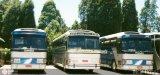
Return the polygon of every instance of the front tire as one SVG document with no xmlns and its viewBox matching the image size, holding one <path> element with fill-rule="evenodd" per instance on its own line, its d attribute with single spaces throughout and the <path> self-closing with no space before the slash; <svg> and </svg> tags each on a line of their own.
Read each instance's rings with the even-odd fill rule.
<svg viewBox="0 0 160 75">
<path fill-rule="evenodd" d="M 93 71 L 93 69 L 89 69 L 88 71 L 92 73 Z"/>
</svg>

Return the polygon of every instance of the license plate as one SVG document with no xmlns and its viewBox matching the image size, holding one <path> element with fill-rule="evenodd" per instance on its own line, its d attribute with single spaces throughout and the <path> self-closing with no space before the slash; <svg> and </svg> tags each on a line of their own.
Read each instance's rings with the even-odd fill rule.
<svg viewBox="0 0 160 75">
<path fill-rule="evenodd" d="M 88 60 L 82 60 L 82 62 L 88 62 Z"/>
<path fill-rule="evenodd" d="M 32 67 L 32 65 L 25 65 L 25 67 Z"/>
<path fill-rule="evenodd" d="M 137 69 L 140 69 L 138 70 L 142 69 L 142 66 L 137 66 Z"/>
</svg>

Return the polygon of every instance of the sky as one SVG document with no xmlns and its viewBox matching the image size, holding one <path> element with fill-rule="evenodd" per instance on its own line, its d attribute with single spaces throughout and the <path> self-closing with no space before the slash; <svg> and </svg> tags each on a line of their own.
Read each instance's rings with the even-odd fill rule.
<svg viewBox="0 0 160 75">
<path fill-rule="evenodd" d="M 79 17 L 78 16 L 78 8 L 81 0 L 54 0 L 55 4 L 56 4 L 56 8 L 59 10 L 61 15 L 64 20 L 65 24 L 69 27 L 71 27 L 71 26 L 74 22 L 75 20 L 80 21 Z M 38 21 L 40 14 L 41 16 L 41 11 L 43 7 L 44 3 L 48 0 L 33 0 L 34 6 L 34 11 L 36 23 L 36 25 L 38 25 Z M 138 13 L 138 16 L 141 10 L 144 6 L 144 1 L 146 0 L 135 0 L 136 4 L 136 9 Z M 157 12 L 158 10 L 158 14 L 160 14 L 160 0 L 157 0 L 157 4 L 159 8 L 158 8 Z M 124 0 L 120 0 L 121 2 Z M 20 0 L 23 1 L 25 0 Z"/>
</svg>

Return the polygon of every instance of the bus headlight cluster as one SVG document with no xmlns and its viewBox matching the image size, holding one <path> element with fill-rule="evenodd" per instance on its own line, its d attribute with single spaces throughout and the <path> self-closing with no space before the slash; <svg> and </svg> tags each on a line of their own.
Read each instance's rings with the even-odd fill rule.
<svg viewBox="0 0 160 75">
<path fill-rule="evenodd" d="M 123 60 L 123 62 L 121 63 L 126 64 L 132 64 L 133 63 L 132 60 Z"/>
<path fill-rule="evenodd" d="M 37 59 L 37 63 L 45 63 L 45 59 Z"/>
<path fill-rule="evenodd" d="M 17 58 L 13 60 L 13 63 L 20 63 L 20 59 L 17 59 Z"/>
<path fill-rule="evenodd" d="M 147 60 L 146 63 L 147 65 L 151 65 L 152 63 L 152 61 L 151 60 Z"/>
</svg>

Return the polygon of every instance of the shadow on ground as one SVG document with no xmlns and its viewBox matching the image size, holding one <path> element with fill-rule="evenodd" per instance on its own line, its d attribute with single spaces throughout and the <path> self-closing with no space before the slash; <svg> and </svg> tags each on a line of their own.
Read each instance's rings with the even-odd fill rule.
<svg viewBox="0 0 160 75">
<path fill-rule="evenodd" d="M 43 70 L 16 70 L 11 74 L 29 74 L 27 75 L 34 74 L 45 74 L 47 73 Z"/>
<path fill-rule="evenodd" d="M 87 70 L 71 70 L 69 69 L 65 70 L 61 67 L 57 66 L 55 66 L 56 68 L 68 74 L 72 74 L 70 75 L 74 74 L 79 75 L 85 74 L 89 75 L 87 74 L 92 75 L 101 75 L 95 72 L 90 72 Z"/>
<path fill-rule="evenodd" d="M 101 69 L 109 71 L 114 72 L 121 74 L 134 74 L 133 71 L 129 71 L 121 70 L 113 70 L 109 68 L 103 67 Z"/>
</svg>

